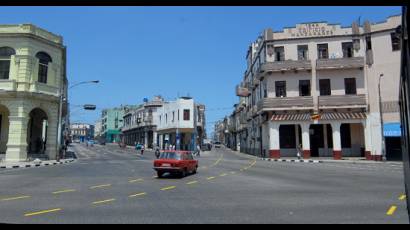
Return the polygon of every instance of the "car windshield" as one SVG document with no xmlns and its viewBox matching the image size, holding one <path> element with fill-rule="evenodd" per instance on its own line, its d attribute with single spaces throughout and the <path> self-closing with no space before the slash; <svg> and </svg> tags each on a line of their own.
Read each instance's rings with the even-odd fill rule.
<svg viewBox="0 0 410 230">
<path fill-rule="evenodd" d="M 166 159 L 181 160 L 182 158 L 181 154 L 180 153 L 172 152 L 163 152 L 162 154 L 161 152 L 160 159 Z"/>
</svg>

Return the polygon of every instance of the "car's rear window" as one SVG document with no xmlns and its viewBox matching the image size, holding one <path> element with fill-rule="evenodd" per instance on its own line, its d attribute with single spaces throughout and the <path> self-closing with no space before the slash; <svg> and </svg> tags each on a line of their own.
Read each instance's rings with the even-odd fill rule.
<svg viewBox="0 0 410 230">
<path fill-rule="evenodd" d="M 165 152 L 161 153 L 161 154 L 159 158 L 162 159 L 169 159 L 180 160 L 182 159 L 182 155 L 180 153 L 170 152 Z"/>
</svg>

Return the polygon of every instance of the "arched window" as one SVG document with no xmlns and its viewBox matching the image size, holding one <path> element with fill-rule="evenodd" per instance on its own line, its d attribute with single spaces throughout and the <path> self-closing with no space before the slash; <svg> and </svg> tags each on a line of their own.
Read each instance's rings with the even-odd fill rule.
<svg viewBox="0 0 410 230">
<path fill-rule="evenodd" d="M 10 63 L 11 55 L 15 55 L 15 51 L 13 48 L 7 47 L 1 47 L 0 50 L 0 79 L 9 79 Z"/>
<path fill-rule="evenodd" d="M 45 83 L 46 85 L 47 81 L 48 64 L 53 61 L 52 60 L 51 58 L 47 53 L 43 52 L 38 52 L 35 57 L 39 59 L 39 65 L 38 78 L 38 82 Z"/>
</svg>

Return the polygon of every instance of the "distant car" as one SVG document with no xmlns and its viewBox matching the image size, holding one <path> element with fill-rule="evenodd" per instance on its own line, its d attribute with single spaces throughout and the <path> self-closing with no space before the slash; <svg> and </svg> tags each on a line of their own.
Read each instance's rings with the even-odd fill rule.
<svg viewBox="0 0 410 230">
<path fill-rule="evenodd" d="M 206 143 L 202 145 L 201 150 L 204 151 L 211 151 L 212 149 L 212 145 L 208 143 Z"/>
<path fill-rule="evenodd" d="M 78 139 L 76 139 L 72 142 L 76 143 L 80 143 L 80 140 Z"/>
<path fill-rule="evenodd" d="M 89 146 L 94 146 L 95 143 L 94 140 L 88 140 L 87 143 Z"/>
<path fill-rule="evenodd" d="M 187 151 L 176 151 L 169 150 L 161 152 L 161 153 L 158 159 L 154 161 L 154 169 L 157 173 L 159 179 L 166 173 L 175 174 L 181 175 L 179 176 L 184 177 L 189 173 L 195 174 L 197 172 L 198 164 L 198 160 L 194 159 L 191 152 Z"/>
<path fill-rule="evenodd" d="M 215 142 L 214 145 L 215 148 L 221 148 L 222 145 L 221 142 Z"/>
<path fill-rule="evenodd" d="M 141 150 L 142 148 L 142 144 L 137 144 L 135 148 L 137 150 Z"/>
</svg>

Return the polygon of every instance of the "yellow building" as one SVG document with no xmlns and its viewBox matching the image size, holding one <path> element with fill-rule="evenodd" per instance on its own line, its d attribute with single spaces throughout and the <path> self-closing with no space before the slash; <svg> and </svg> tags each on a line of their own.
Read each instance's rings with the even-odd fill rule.
<svg viewBox="0 0 410 230">
<path fill-rule="evenodd" d="M 66 48 L 63 44 L 62 37 L 51 33 L 30 24 L 20 25 L 0 25 L 0 143 L 0 153 L 7 162 L 26 161 L 31 156 L 42 156 L 54 160 L 57 156 L 57 147 L 60 97 L 61 93 L 67 96 L 66 61 Z M 67 103 L 64 103 L 62 115 L 66 115 Z"/>
</svg>

